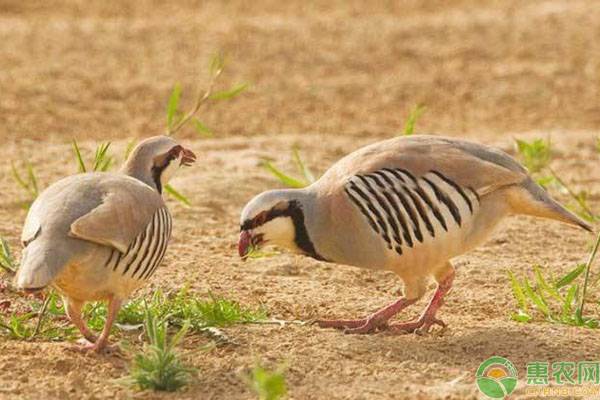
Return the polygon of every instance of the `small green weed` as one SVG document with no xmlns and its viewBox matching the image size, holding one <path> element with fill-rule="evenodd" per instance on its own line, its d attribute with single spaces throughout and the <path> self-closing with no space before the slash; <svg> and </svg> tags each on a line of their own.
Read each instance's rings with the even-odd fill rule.
<svg viewBox="0 0 600 400">
<path fill-rule="evenodd" d="M 523 140 L 515 139 L 518 152 L 521 156 L 523 162 L 527 169 L 533 174 L 541 172 L 544 169 L 549 165 L 551 159 L 552 151 L 551 143 L 550 139 L 543 139 L 537 138 L 530 142 L 528 142 Z"/>
<path fill-rule="evenodd" d="M 281 367 L 273 371 L 266 368 L 260 364 L 257 363 L 250 372 L 250 374 L 246 377 L 246 381 L 251 390 L 256 394 L 259 400 L 278 400 L 287 395 L 287 386 L 284 373 L 284 369 Z"/>
<path fill-rule="evenodd" d="M 7 241 L 5 239 L 0 237 L 0 267 L 10 274 L 12 275 L 16 273 L 17 266 Z"/>
<path fill-rule="evenodd" d="M 272 163 L 271 161 L 266 159 L 261 162 L 261 165 L 284 185 L 284 186 L 294 188 L 302 188 L 312 184 L 316 179 L 301 157 L 298 148 L 295 146 L 292 150 L 292 161 L 297 171 L 301 176 L 299 179 L 286 174 Z"/>
<path fill-rule="evenodd" d="M 195 100 L 194 105 L 191 110 L 185 113 L 180 110 L 180 102 L 182 94 L 182 90 L 181 85 L 177 84 L 174 87 L 167 103 L 166 112 L 167 135 L 173 135 L 181 129 L 189 122 L 191 122 L 196 133 L 204 137 L 211 137 L 213 133 L 196 115 L 202 105 L 212 101 L 228 100 L 237 96 L 246 90 L 250 86 L 246 83 L 238 84 L 229 89 L 215 92 L 213 90 L 217 80 L 224 70 L 225 66 L 225 59 L 220 53 L 211 58 L 209 69 L 209 83 L 205 90 L 199 90 Z"/>
<path fill-rule="evenodd" d="M 29 196 L 29 199 L 23 203 L 23 208 L 28 209 L 33 202 L 39 195 L 38 178 L 37 180 L 36 174 L 32 165 L 29 161 L 24 161 L 25 168 L 25 172 L 23 175 L 19 173 L 14 163 L 15 162 L 11 162 L 11 169 L 13 178 L 18 185 L 24 190 L 26 191 Z"/>
<path fill-rule="evenodd" d="M 92 165 L 91 169 L 87 168 L 82 156 L 79 145 L 75 139 L 73 139 L 72 144 L 78 166 L 78 171 L 81 173 L 85 173 L 89 171 L 96 171 L 105 172 L 109 170 L 113 164 L 114 158 L 108 154 L 108 150 L 111 144 L 110 142 L 102 143 L 96 148 Z"/>
<path fill-rule="evenodd" d="M 587 263 L 578 265 L 568 273 L 556 280 L 544 277 L 540 266 L 534 266 L 535 286 L 525 277 L 520 281 L 510 270 L 508 273 L 514 297 L 517 303 L 517 311 L 511 315 L 516 322 L 529 322 L 533 320 L 535 313 L 539 313 L 546 321 L 575 326 L 582 326 L 590 328 L 598 328 L 600 324 L 597 319 L 584 317 L 583 312 L 586 301 L 586 291 L 588 286 L 590 270 L 600 244 L 600 234 L 589 257 Z M 583 285 L 575 281 L 584 273 Z"/>
<path fill-rule="evenodd" d="M 242 323 L 254 322 L 266 319 L 266 313 L 262 310 L 253 310 L 242 306 L 237 302 L 216 296 L 209 292 L 209 299 L 199 299 L 189 292 L 186 287 L 171 295 L 164 294 L 160 289 L 156 291 L 147 305 L 153 314 L 161 318 L 165 318 L 170 325 L 180 327 L 188 322 L 192 331 L 202 331 L 209 327 L 224 327 Z M 117 320 L 117 325 L 139 325 L 143 323 L 145 316 L 145 300 L 139 298 L 132 300 L 123 306 L 119 313 Z M 85 309 L 84 315 L 92 329 L 99 330 L 103 327 L 106 319 L 107 309 L 104 303 L 89 304 Z"/>
<path fill-rule="evenodd" d="M 146 333 L 149 343 L 145 345 L 142 353 L 135 356 L 129 377 L 124 380 L 143 390 L 151 389 L 157 391 L 164 391 L 173 392 L 188 384 L 195 370 L 183 364 L 179 357 L 176 347 L 185 335 L 189 328 L 189 324 L 185 322 L 173 337 L 169 339 L 168 330 L 168 322 L 155 315 L 149 308 L 146 312 L 144 324 Z"/>
</svg>

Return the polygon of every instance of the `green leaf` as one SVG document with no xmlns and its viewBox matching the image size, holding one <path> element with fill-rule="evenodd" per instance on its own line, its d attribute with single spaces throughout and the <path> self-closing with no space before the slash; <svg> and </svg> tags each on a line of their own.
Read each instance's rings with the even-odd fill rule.
<svg viewBox="0 0 600 400">
<path fill-rule="evenodd" d="M 563 320 L 572 317 L 572 312 L 573 312 L 572 308 L 576 303 L 578 290 L 578 286 L 576 283 L 569 288 L 562 305 L 562 316 Z"/>
<path fill-rule="evenodd" d="M 527 313 L 521 309 L 520 309 L 516 312 L 518 313 L 513 313 L 511 316 L 512 319 L 518 322 L 525 323 L 532 321 L 532 317 Z"/>
<path fill-rule="evenodd" d="M 563 302 L 563 299 L 557 289 L 548 284 L 544 278 L 541 272 L 539 265 L 534 265 L 534 273 L 536 280 L 536 282 L 539 288 L 544 290 L 554 298 L 560 302 Z"/>
<path fill-rule="evenodd" d="M 222 53 L 219 52 L 212 56 L 209 65 L 209 69 L 210 75 L 214 77 L 214 76 L 219 75 L 224 68 L 225 64 L 225 59 Z"/>
<path fill-rule="evenodd" d="M 578 277 L 583 273 L 586 267 L 586 264 L 578 264 L 575 268 L 557 281 L 554 285 L 557 289 L 561 288 L 571 283 Z"/>
<path fill-rule="evenodd" d="M 416 105 L 410 112 L 404 127 L 403 132 L 404 135 L 413 135 L 414 133 L 416 123 L 421 116 L 425 110 L 425 107 L 421 105 Z"/>
<path fill-rule="evenodd" d="M 526 278 L 524 278 L 524 292 L 529 298 L 539 311 L 543 313 L 546 318 L 551 318 L 551 312 L 545 301 L 544 301 L 542 296 L 538 295 L 533 289 Z"/>
<path fill-rule="evenodd" d="M 526 312 L 527 310 L 527 301 L 522 289 L 521 285 L 518 280 L 510 270 L 507 272 L 509 276 L 514 297 L 517 301 L 518 305 L 520 309 Z"/>
<path fill-rule="evenodd" d="M 16 268 L 14 260 L 8 244 L 4 238 L 0 238 L 0 266 L 8 272 L 11 273 L 16 273 Z"/>
<path fill-rule="evenodd" d="M 236 85 L 232 88 L 228 90 L 216 92 L 210 95 L 210 99 L 215 100 L 223 100 L 230 99 L 238 95 L 244 91 L 249 87 L 249 83 L 241 83 Z"/>
<path fill-rule="evenodd" d="M 72 143 L 78 165 L 78 169 L 80 173 L 84 173 L 88 171 L 87 170 L 81 154 L 80 149 L 75 139 L 73 139 Z"/>
<path fill-rule="evenodd" d="M 249 379 L 250 386 L 257 395 L 260 400 L 276 400 L 280 399 L 287 394 L 287 387 L 284 374 L 282 370 L 270 371 L 260 365 L 256 365 L 251 372 Z"/>
<path fill-rule="evenodd" d="M 525 165 L 531 173 L 536 173 L 548 166 L 551 158 L 551 143 L 549 139 L 544 140 L 539 138 L 529 142 L 523 140 L 515 139 L 518 151 Z"/>
<path fill-rule="evenodd" d="M 538 184 L 544 188 L 548 188 L 551 185 L 557 182 L 554 176 L 539 176 L 541 177 L 537 177 L 535 180 Z"/>
<path fill-rule="evenodd" d="M 302 188 L 306 186 L 306 183 L 301 181 L 286 174 L 281 171 L 276 167 L 268 160 L 262 160 L 261 165 L 266 169 L 273 175 L 283 184 L 288 187 L 295 188 Z"/>
<path fill-rule="evenodd" d="M 211 137 L 213 136 L 213 132 L 197 118 L 194 118 L 193 121 L 194 127 L 197 133 L 205 137 Z"/>
<path fill-rule="evenodd" d="M 166 192 L 174 198 L 180 202 L 187 206 L 191 206 L 191 203 L 189 199 L 185 196 L 179 192 L 173 187 L 168 184 L 164 186 L 165 193 Z"/>
<path fill-rule="evenodd" d="M 99 145 L 96 150 L 93 168 L 93 171 L 102 171 L 104 172 L 108 170 L 112 163 L 112 157 L 108 156 L 108 150 L 112 142 L 107 142 Z"/>
<path fill-rule="evenodd" d="M 173 127 L 178 110 L 181 94 L 181 88 L 180 84 L 176 84 L 174 87 L 169 99 L 167 106 L 167 127 L 169 130 Z"/>
<path fill-rule="evenodd" d="M 315 182 L 315 178 L 311 171 L 310 170 L 305 164 L 302 160 L 297 147 L 293 147 L 292 153 L 293 159 L 298 169 L 308 183 L 312 183 Z"/>
<path fill-rule="evenodd" d="M 27 169 L 29 181 L 31 185 L 32 193 L 36 198 L 39 192 L 37 181 L 33 168 L 33 166 L 27 160 Z"/>
</svg>

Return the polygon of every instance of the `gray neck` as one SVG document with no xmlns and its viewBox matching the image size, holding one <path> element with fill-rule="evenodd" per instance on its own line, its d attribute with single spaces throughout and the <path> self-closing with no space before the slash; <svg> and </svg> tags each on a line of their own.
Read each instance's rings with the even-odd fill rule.
<svg viewBox="0 0 600 400">
<path fill-rule="evenodd" d="M 162 188 L 160 182 L 160 173 L 156 174 L 151 166 L 145 160 L 141 160 L 135 157 L 136 156 L 131 156 L 124 164 L 121 169 L 121 173 L 128 175 L 135 178 L 148 185 L 156 190 L 160 193 L 162 193 Z"/>
</svg>

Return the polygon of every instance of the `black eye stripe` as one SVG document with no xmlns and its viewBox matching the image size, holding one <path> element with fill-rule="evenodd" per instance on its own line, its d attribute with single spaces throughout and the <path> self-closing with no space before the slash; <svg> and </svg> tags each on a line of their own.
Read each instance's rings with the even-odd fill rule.
<svg viewBox="0 0 600 400">
<path fill-rule="evenodd" d="M 276 208 L 272 208 L 266 212 L 266 215 L 262 213 L 259 214 L 253 218 L 245 220 L 241 226 L 239 231 L 254 229 L 278 217 L 284 216 L 291 217 L 293 213 L 292 209 L 295 207 L 300 207 L 297 203 L 292 201 L 288 204 L 287 208 L 283 209 Z M 261 216 L 265 215 L 265 217 Z"/>
</svg>

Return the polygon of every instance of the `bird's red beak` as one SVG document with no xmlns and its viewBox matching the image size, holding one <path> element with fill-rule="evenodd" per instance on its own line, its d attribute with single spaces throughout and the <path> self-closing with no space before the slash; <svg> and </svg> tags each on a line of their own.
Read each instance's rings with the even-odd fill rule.
<svg viewBox="0 0 600 400">
<path fill-rule="evenodd" d="M 189 166 L 193 164 L 196 160 L 196 156 L 191 150 L 184 148 L 182 148 L 182 156 L 181 160 L 180 165 L 187 166 Z"/>
<path fill-rule="evenodd" d="M 243 230 L 240 234 L 238 244 L 238 249 L 239 255 L 242 259 L 244 262 L 247 258 L 247 257 L 252 241 L 252 234 L 247 230 Z"/>
</svg>

